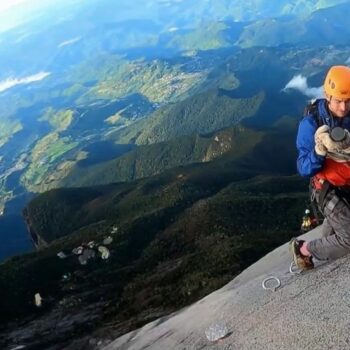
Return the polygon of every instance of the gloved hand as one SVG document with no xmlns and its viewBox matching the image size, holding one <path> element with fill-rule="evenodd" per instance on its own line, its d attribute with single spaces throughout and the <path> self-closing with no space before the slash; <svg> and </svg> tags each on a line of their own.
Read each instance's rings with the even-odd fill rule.
<svg viewBox="0 0 350 350">
<path fill-rule="evenodd" d="M 315 137 L 315 150 L 317 154 L 325 156 L 327 152 L 338 153 L 342 153 L 345 148 L 350 147 L 350 134 L 346 129 L 346 138 L 342 141 L 333 141 L 330 135 L 330 129 L 327 125 L 323 125 L 316 130 Z"/>
<path fill-rule="evenodd" d="M 346 129 L 344 130 L 346 135 L 343 141 L 341 141 L 341 145 L 342 149 L 343 152 L 348 153 L 350 152 L 350 132 Z"/>
<path fill-rule="evenodd" d="M 350 135 L 349 131 L 345 129 L 345 133 L 346 135 L 343 141 L 339 142 L 340 144 L 340 148 L 337 153 L 333 155 L 329 154 L 329 156 L 337 161 L 350 161 Z"/>
<path fill-rule="evenodd" d="M 326 156 L 327 152 L 327 147 L 324 142 L 328 143 L 329 145 L 332 141 L 333 142 L 330 137 L 329 132 L 330 128 L 326 125 L 323 125 L 317 129 L 314 136 L 315 144 L 315 153 L 321 156 Z"/>
</svg>

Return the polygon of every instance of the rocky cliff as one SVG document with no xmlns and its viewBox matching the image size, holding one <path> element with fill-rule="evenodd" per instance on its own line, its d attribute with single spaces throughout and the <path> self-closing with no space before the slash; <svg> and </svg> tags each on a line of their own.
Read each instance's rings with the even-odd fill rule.
<svg viewBox="0 0 350 350">
<path fill-rule="evenodd" d="M 140 329 L 120 337 L 104 348 L 104 350 L 169 349 L 289 349 L 350 349 L 349 325 L 350 293 L 350 281 L 349 276 L 350 262 L 348 257 L 327 263 L 317 263 L 314 270 L 293 275 L 289 271 L 291 260 L 288 248 L 288 244 L 284 244 L 251 266 L 224 287 L 185 309 L 149 324 Z M 225 338 L 214 343 L 207 340 L 204 330 L 217 322 L 224 322 L 229 331 Z M 269 276 L 274 276 L 280 279 L 281 285 L 276 291 L 262 289 L 262 281 Z M 320 228 L 306 234 L 307 239 L 320 236 Z"/>
</svg>

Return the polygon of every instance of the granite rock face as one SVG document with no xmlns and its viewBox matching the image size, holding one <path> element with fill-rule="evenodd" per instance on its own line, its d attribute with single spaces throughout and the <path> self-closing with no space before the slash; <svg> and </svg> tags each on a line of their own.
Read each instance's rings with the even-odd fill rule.
<svg viewBox="0 0 350 350">
<path fill-rule="evenodd" d="M 298 274 L 291 274 L 289 270 L 291 259 L 287 243 L 267 255 L 247 269 L 224 287 L 192 305 L 171 315 L 148 324 L 142 328 L 129 333 L 115 340 L 104 348 L 104 350 L 171 349 L 267 349 L 275 350 L 308 349 L 350 349 L 350 320 L 350 262 L 349 257 L 330 262 L 315 262 L 316 269 Z M 214 343 L 208 341 L 205 334 L 206 328 L 218 322 L 222 322 L 228 327 L 228 333 L 226 337 Z M 282 285 L 275 291 L 262 289 L 262 281 L 269 276 L 277 277 Z M 322 230 L 318 228 L 304 235 L 307 240 L 320 236 Z"/>
</svg>

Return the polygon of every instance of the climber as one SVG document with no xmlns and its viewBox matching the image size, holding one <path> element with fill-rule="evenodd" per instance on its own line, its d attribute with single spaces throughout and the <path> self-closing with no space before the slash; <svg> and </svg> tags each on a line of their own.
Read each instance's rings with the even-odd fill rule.
<svg viewBox="0 0 350 350">
<path fill-rule="evenodd" d="M 325 98 L 319 99 L 307 106 L 304 116 L 299 125 L 296 143 L 298 151 L 297 166 L 299 174 L 311 178 L 311 200 L 315 200 L 319 209 L 325 218 L 325 222 L 328 226 L 329 235 L 308 242 L 294 238 L 289 242 L 295 264 L 301 269 L 310 269 L 314 267 L 313 258 L 320 260 L 336 259 L 350 252 L 350 110 L 350 68 L 346 66 L 334 66 L 329 69 L 323 85 Z"/>
</svg>

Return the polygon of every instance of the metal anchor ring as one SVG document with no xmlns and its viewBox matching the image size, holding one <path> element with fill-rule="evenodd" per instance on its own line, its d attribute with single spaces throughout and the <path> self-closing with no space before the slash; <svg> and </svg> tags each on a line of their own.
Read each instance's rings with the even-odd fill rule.
<svg viewBox="0 0 350 350">
<path fill-rule="evenodd" d="M 292 274 L 300 274 L 302 271 L 299 269 L 297 267 L 294 261 L 292 261 L 289 268 L 289 272 Z M 296 268 L 294 271 L 293 268 Z"/>
<path fill-rule="evenodd" d="M 273 277 L 268 277 L 263 280 L 262 282 L 262 286 L 264 290 L 270 290 L 275 291 L 281 286 L 281 282 L 280 282 L 279 278 L 272 276 Z M 277 283 L 277 285 L 273 287 L 267 287 L 266 284 L 267 281 L 271 281 L 269 280 L 275 280 Z"/>
</svg>

